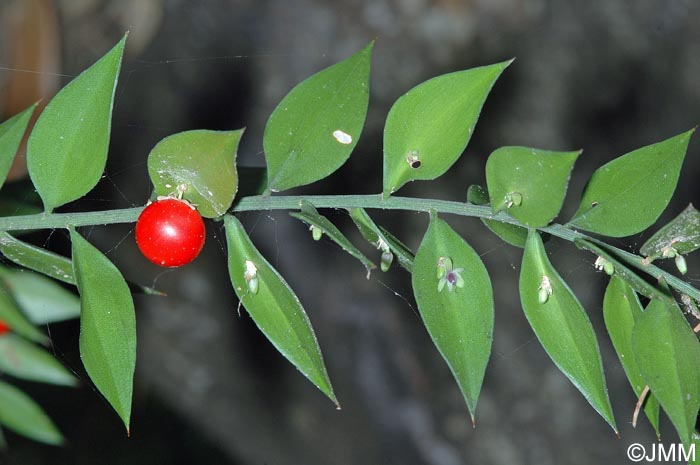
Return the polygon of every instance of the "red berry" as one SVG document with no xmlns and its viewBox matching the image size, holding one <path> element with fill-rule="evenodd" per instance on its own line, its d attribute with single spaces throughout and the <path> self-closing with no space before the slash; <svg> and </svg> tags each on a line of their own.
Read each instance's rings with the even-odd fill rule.
<svg viewBox="0 0 700 465">
<path fill-rule="evenodd" d="M 4 321 L 0 320 L 0 335 L 3 335 L 11 331 L 11 329 Z"/>
<path fill-rule="evenodd" d="M 157 265 L 165 267 L 179 267 L 192 261 L 198 256 L 205 242 L 205 226 L 201 216 L 188 202 L 169 198 L 156 201 L 146 207 L 137 220 L 135 233 L 137 245 L 146 258 Z"/>
</svg>

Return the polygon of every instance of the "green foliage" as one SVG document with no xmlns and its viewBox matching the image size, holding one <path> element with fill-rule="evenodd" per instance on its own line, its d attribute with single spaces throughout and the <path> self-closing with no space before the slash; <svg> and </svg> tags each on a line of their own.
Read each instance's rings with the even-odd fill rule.
<svg viewBox="0 0 700 465">
<path fill-rule="evenodd" d="M 325 367 L 317 340 L 307 315 L 297 297 L 282 277 L 256 249 L 240 222 L 234 216 L 226 215 L 225 224 L 228 248 L 228 262 L 230 278 L 237 296 L 255 323 L 280 353 L 286 358 L 305 376 L 337 405 L 339 405 L 334 393 Z"/>
<path fill-rule="evenodd" d="M 107 159 L 113 102 L 126 36 L 108 53 L 67 85 L 51 100 L 39 117 L 28 141 L 27 150 L 27 163 L 30 177 L 41 197 L 46 211 L 50 212 L 55 208 L 82 197 L 94 187 L 102 176 Z"/>
<path fill-rule="evenodd" d="M 0 124 L 0 187 L 4 183 L 21 142 L 31 117 L 36 107 L 36 103 L 18 114 Z"/>
<path fill-rule="evenodd" d="M 43 344 L 47 344 L 48 340 L 47 336 L 36 328 L 25 316 L 19 309 L 17 303 L 8 290 L 4 286 L 0 286 L 0 320 L 6 323 L 13 331 L 22 336 L 35 342 Z"/>
<path fill-rule="evenodd" d="M 73 229 L 71 231 L 73 266 L 81 301 L 80 353 L 83 364 L 93 383 L 120 416 L 128 432 L 130 422 L 134 373 L 136 357 L 136 331 L 134 306 L 128 286 L 118 270 L 111 261 Z"/>
<path fill-rule="evenodd" d="M 634 356 L 643 378 L 671 420 L 684 444 L 689 446 L 694 431 L 700 403 L 700 343 L 683 317 L 678 306 L 655 298 L 637 319 L 632 332 L 632 345 Z"/>
<path fill-rule="evenodd" d="M 411 273 L 413 268 L 414 255 L 409 248 L 390 233 L 375 223 L 363 208 L 352 208 L 348 210 L 351 218 L 364 238 L 384 254 L 388 253 L 397 256 L 399 265 Z"/>
<path fill-rule="evenodd" d="M 51 278 L 70 284 L 75 284 L 75 279 L 73 275 L 72 264 L 70 260 L 66 258 L 43 249 L 19 240 L 6 232 L 0 232 L 0 252 L 8 259 L 18 265 L 43 274 Z"/>
<path fill-rule="evenodd" d="M 77 380 L 69 371 L 48 352 L 14 334 L 0 335 L 0 371 L 17 378 L 32 381 L 67 386 L 77 386 Z"/>
<path fill-rule="evenodd" d="M 2 425 L 18 434 L 22 435 L 39 442 L 52 445 L 61 445 L 64 441 L 63 437 L 43 410 L 30 398 L 20 390 L 6 383 L 0 381 L 0 423 Z"/>
<path fill-rule="evenodd" d="M 524 248 L 527 238 L 528 230 L 524 227 L 498 221 L 482 218 L 481 220 L 487 227 L 491 231 L 506 242 L 517 247 Z M 467 202 L 476 205 L 490 205 L 490 197 L 488 191 L 480 185 L 471 185 L 467 192 Z"/>
<path fill-rule="evenodd" d="M 485 100 L 496 80 L 512 60 L 501 63 L 448 74 L 431 79 L 415 87 L 399 98 L 389 111 L 384 132 L 384 166 L 383 189 L 384 196 L 388 197 L 408 182 L 416 180 L 432 180 L 445 173 L 457 160 L 468 144 Z"/>
<path fill-rule="evenodd" d="M 640 253 L 652 260 L 660 257 L 671 258 L 677 254 L 688 254 L 700 248 L 700 212 L 691 204 L 670 222 L 663 227 L 644 243 L 640 249 Z"/>
<path fill-rule="evenodd" d="M 642 232 L 656 221 L 668 204 L 676 187 L 682 164 L 693 129 L 664 141 L 641 148 L 619 157 L 596 170 L 590 179 L 584 191 L 578 210 L 569 223 L 576 228 L 613 237 L 623 237 Z"/>
<path fill-rule="evenodd" d="M 179 194 L 194 205 L 203 217 L 212 218 L 222 216 L 230 207 L 238 188 L 238 176 L 236 170 L 237 147 L 244 130 L 225 131 L 193 130 L 179 133 L 165 138 L 154 147 L 148 156 L 148 171 L 157 195 L 164 196 Z M 180 185 L 184 190 L 179 193 Z"/>
<path fill-rule="evenodd" d="M 377 266 L 370 260 L 346 238 L 340 230 L 329 220 L 325 217 L 319 214 L 315 207 L 310 202 L 302 201 L 301 206 L 301 211 L 289 213 L 292 217 L 296 218 L 309 225 L 313 231 L 319 231 L 326 235 L 350 255 L 358 259 L 365 266 L 368 279 L 371 271 Z"/>
<path fill-rule="evenodd" d="M 522 224 L 532 227 L 546 226 L 557 216 L 563 204 L 571 171 L 576 160 L 581 152 L 557 152 L 520 147 L 503 147 L 495 151 L 489 156 L 486 167 L 486 176 L 492 209 L 496 212 L 507 209 L 508 213 Z"/>
<path fill-rule="evenodd" d="M 637 398 L 641 395 L 646 385 L 641 373 L 634 354 L 632 343 L 632 334 L 635 324 L 641 317 L 643 309 L 634 290 L 622 280 L 613 275 L 605 292 L 603 304 L 603 312 L 606 328 L 627 377 Z M 659 427 L 659 402 L 652 394 L 650 394 L 644 405 L 644 410 L 657 435 L 660 436 Z"/>
<path fill-rule="evenodd" d="M 80 303 L 76 295 L 54 281 L 40 274 L 21 269 L 15 270 L 0 268 L 0 280 L 11 293 L 21 310 L 34 325 L 41 325 L 76 318 L 80 316 Z"/>
<path fill-rule="evenodd" d="M 349 157 L 359 138 L 364 124 L 369 98 L 369 73 L 373 42 L 353 56 L 314 75 L 295 87 L 279 104 L 268 120 L 263 139 L 263 143 L 268 170 L 268 191 L 276 192 L 312 183 L 326 177 L 342 166 Z"/>
<path fill-rule="evenodd" d="M 598 246 L 591 241 L 583 240 L 575 240 L 575 245 L 582 250 L 587 250 L 597 255 L 596 261 L 603 260 L 611 265 L 614 275 L 623 281 L 636 292 L 650 299 L 655 298 L 668 299 L 668 293 L 648 283 L 615 257 L 602 248 Z"/>
<path fill-rule="evenodd" d="M 520 300 L 526 316 L 545 352 L 615 430 L 596 335 L 579 301 L 549 261 L 540 232 L 561 238 L 596 256 L 593 266 L 612 276 L 603 302 L 605 325 L 635 394 L 641 396 L 647 384 L 652 391 L 643 407 L 654 429 L 659 430 L 659 405 L 667 412 L 685 445 L 693 440 L 700 401 L 700 345 L 664 282 L 678 292 L 685 309 L 697 315 L 700 290 L 650 263 L 657 258 L 674 258 L 682 275 L 688 270 L 683 255 L 700 248 L 700 214 L 691 206 L 641 246 L 646 259 L 578 231 L 618 237 L 639 233 L 653 224 L 666 207 L 675 188 L 692 130 L 621 156 L 595 171 L 585 189 L 576 214 L 567 225 L 551 224 L 562 208 L 571 172 L 580 152 L 556 152 L 520 147 L 503 147 L 494 151 L 485 164 L 487 189 L 471 185 L 466 202 L 391 196 L 409 181 L 435 179 L 447 171 L 465 150 L 488 93 L 510 61 L 435 77 L 411 89 L 391 107 L 384 130 L 383 193 L 375 195 L 273 196 L 269 193 L 310 184 L 330 175 L 344 164 L 358 142 L 367 113 L 372 42 L 355 55 L 312 76 L 291 90 L 269 118 L 263 139 L 267 168 L 237 167 L 237 151 L 243 131 L 190 130 L 160 140 L 149 155 L 148 169 L 156 195 L 184 197 L 206 217 L 224 221 L 230 278 L 240 303 L 277 350 L 338 406 L 315 335 L 303 306 L 283 278 L 258 251 L 234 213 L 253 210 L 290 209 L 291 215 L 309 225 L 314 240 L 326 235 L 370 270 L 376 265 L 316 208 L 346 209 L 364 239 L 375 247 L 382 271 L 389 271 L 394 260 L 410 273 L 420 315 L 435 345 L 455 377 L 473 419 L 491 351 L 494 317 L 493 292 L 489 276 L 478 254 L 436 212 L 478 217 L 502 240 L 525 249 L 520 274 Z M 129 428 L 136 352 L 135 312 L 131 292 L 159 293 L 153 289 L 127 282 L 108 259 L 74 230 L 78 226 L 136 221 L 141 209 L 55 214 L 51 210 L 82 197 L 97 184 L 105 165 L 114 95 L 125 39 L 59 92 L 43 112 L 29 138 L 28 171 L 47 213 L 36 214 L 33 206 L 0 199 L 0 211 L 11 215 L 0 219 L 0 253 L 20 269 L 0 266 L 0 318 L 13 332 L 0 336 L 0 371 L 25 380 L 73 386 L 76 379 L 50 353 L 34 343 L 49 342 L 38 326 L 81 316 L 80 354 L 91 380 Z M 39 441 L 60 445 L 62 437 L 39 407 L 18 389 L 0 382 L 0 424 Z M 369 216 L 367 208 L 431 212 L 431 222 L 416 254 Z M 4 180 L 34 108 L 30 108 L 0 125 L 0 183 Z M 10 234 L 55 227 L 69 228 L 73 253 L 72 260 L 21 240 Z M 53 280 L 78 286 L 79 298 Z M 638 294 L 653 300 L 642 312 Z"/>
<path fill-rule="evenodd" d="M 594 331 L 589 319 L 575 295 L 550 263 L 538 232 L 530 230 L 524 253 L 520 277 L 520 294 L 522 307 L 529 322 L 544 349 L 557 366 L 581 392 L 598 413 L 617 431 L 606 387 L 600 353 Z"/>
<path fill-rule="evenodd" d="M 443 220 L 433 217 L 416 255 L 412 279 L 412 286 L 422 319 L 434 343 L 447 363 L 461 389 L 474 422 L 475 411 L 491 349 L 494 320 L 494 310 L 493 293 L 488 273 L 478 254 Z"/>
</svg>

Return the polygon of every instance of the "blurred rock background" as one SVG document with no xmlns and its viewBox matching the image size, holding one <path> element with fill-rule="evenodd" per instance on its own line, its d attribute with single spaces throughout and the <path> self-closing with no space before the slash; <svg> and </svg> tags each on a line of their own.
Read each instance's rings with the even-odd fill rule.
<svg viewBox="0 0 700 465">
<path fill-rule="evenodd" d="M 3 119 L 55 91 L 104 53 L 128 29 L 130 34 L 116 101 L 110 158 L 104 179 L 84 201 L 66 208 L 77 210 L 119 208 L 144 204 L 151 192 L 145 165 L 149 149 L 164 136 L 184 130 L 248 128 L 239 155 L 240 165 L 261 166 L 263 125 L 278 101 L 298 82 L 377 39 L 373 61 L 370 110 L 362 138 L 351 160 L 331 178 L 296 191 L 307 193 L 375 193 L 381 190 L 381 145 L 383 122 L 392 102 L 411 87 L 435 75 L 518 57 L 495 85 L 465 156 L 437 182 L 409 184 L 400 194 L 461 200 L 472 183 L 483 183 L 486 155 L 501 145 L 525 145 L 550 149 L 585 149 L 574 172 L 562 221 L 572 214 L 584 183 L 594 168 L 625 152 L 695 127 L 700 113 L 700 3 L 689 0 L 572 0 L 336 0 L 203 0 L 5 0 L 0 6 L 0 113 Z M 65 449 L 48 448 L 9 434 L 10 448 L 0 459 L 7 464 L 357 464 L 555 464 L 626 463 L 625 448 L 634 441 L 650 445 L 656 438 L 645 420 L 636 430 L 629 425 L 635 400 L 601 324 L 602 293 L 606 279 L 592 270 L 592 258 L 555 239 L 547 243 L 551 257 L 584 304 L 599 335 L 609 388 L 622 437 L 620 441 L 541 350 L 521 311 L 517 291 L 520 251 L 495 239 L 477 220 L 447 219 L 480 252 L 492 275 L 496 301 L 494 346 L 473 430 L 458 388 L 422 326 L 410 292 L 410 275 L 397 268 L 386 274 L 375 272 L 367 282 L 363 268 L 328 241 L 313 242 L 306 228 L 280 211 L 243 215 L 256 243 L 296 290 L 313 323 L 343 410 L 339 412 L 269 345 L 238 306 L 226 273 L 224 240 L 220 225 L 210 223 L 208 244 L 201 258 L 183 270 L 165 271 L 149 265 L 136 251 L 131 224 L 83 231 L 132 279 L 168 292 L 168 298 L 136 296 L 139 342 L 132 438 L 125 438 L 118 419 L 81 374 L 75 321 L 50 327 L 56 354 L 86 381 L 80 390 L 20 384 L 47 409 L 70 441 Z M 692 141 L 675 198 L 662 219 L 669 220 L 690 202 L 697 202 L 698 143 Z M 375 212 L 375 218 L 415 248 L 427 225 L 427 215 Z M 34 235 L 35 242 L 69 253 L 65 232 Z M 361 239 L 342 212 L 328 213 L 359 244 Z M 698 283 L 700 262 L 689 257 L 689 280 Z M 644 241 L 643 235 L 615 243 L 634 248 Z M 663 440 L 677 442 L 668 422 Z"/>
</svg>

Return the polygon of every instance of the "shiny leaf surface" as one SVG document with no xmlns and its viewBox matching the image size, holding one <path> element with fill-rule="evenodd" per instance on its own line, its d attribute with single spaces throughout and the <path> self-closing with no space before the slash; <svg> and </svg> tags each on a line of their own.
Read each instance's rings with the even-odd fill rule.
<svg viewBox="0 0 700 465">
<path fill-rule="evenodd" d="M 228 131 L 192 130 L 172 135 L 160 141 L 151 151 L 148 158 L 148 171 L 156 192 L 160 196 L 177 195 L 179 186 L 185 187 L 182 197 L 195 205 L 203 217 L 212 218 L 223 215 L 231 205 L 238 188 L 238 175 L 236 169 L 237 148 L 244 130 Z"/>
</svg>

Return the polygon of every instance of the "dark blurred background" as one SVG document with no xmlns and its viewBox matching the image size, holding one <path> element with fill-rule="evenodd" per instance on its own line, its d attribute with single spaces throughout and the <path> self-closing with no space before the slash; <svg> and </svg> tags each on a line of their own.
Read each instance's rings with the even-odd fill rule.
<svg viewBox="0 0 700 465">
<path fill-rule="evenodd" d="M 410 275 L 398 268 L 366 278 L 363 267 L 327 240 L 313 243 L 307 228 L 281 211 L 244 214 L 243 219 L 255 242 L 295 289 L 313 322 L 342 410 L 338 411 L 265 341 L 244 311 L 240 314 L 227 275 L 222 225 L 210 222 L 208 243 L 200 259 L 183 269 L 168 272 L 150 265 L 135 249 L 132 224 L 83 230 L 131 279 L 164 290 L 169 297 L 136 296 L 139 343 L 131 438 L 126 438 L 119 420 L 89 384 L 79 364 L 76 321 L 50 326 L 56 354 L 86 382 L 77 390 L 20 383 L 50 413 L 70 443 L 64 448 L 46 447 L 8 433 L 10 445 L 0 462 L 10 464 L 346 464 L 555 464 L 628 463 L 624 450 L 633 442 L 652 444 L 656 437 L 644 418 L 635 430 L 629 424 L 636 401 L 602 326 L 601 305 L 606 278 L 593 270 L 593 257 L 555 239 L 547 243 L 552 259 L 582 301 L 598 333 L 620 440 L 546 356 L 521 313 L 516 286 L 521 252 L 492 236 L 477 219 L 446 218 L 481 254 L 492 276 L 496 301 L 494 345 L 473 428 L 461 394 L 422 325 L 410 291 Z M 144 204 L 151 193 L 145 157 L 156 142 L 169 134 L 195 128 L 224 129 L 247 128 L 239 154 L 240 165 L 262 166 L 262 133 L 267 116 L 296 83 L 377 39 L 373 61 L 370 109 L 362 138 L 350 161 L 333 177 L 296 191 L 307 193 L 375 193 L 381 190 L 382 125 L 392 101 L 412 87 L 435 75 L 518 57 L 495 85 L 466 153 L 440 181 L 409 184 L 400 194 L 462 200 L 470 183 L 483 183 L 486 155 L 501 145 L 524 145 L 547 149 L 585 149 L 575 169 L 561 221 L 571 217 L 586 179 L 596 167 L 623 153 L 690 129 L 700 120 L 700 2 L 689 0 L 496 0 L 283 0 L 122 0 L 3 0 L 0 4 L 0 114 L 5 118 L 54 91 L 97 59 L 130 30 L 116 103 L 109 163 L 103 181 L 83 201 L 65 208 L 79 210 L 122 208 Z M 691 142 L 677 193 L 662 220 L 670 220 L 690 202 L 698 202 L 699 143 Z M 427 225 L 427 214 L 374 212 L 375 218 L 415 249 Z M 68 254 L 66 232 L 33 235 L 36 242 Z M 341 211 L 328 213 L 359 245 L 360 237 Z M 690 256 L 688 280 L 698 284 L 700 263 Z M 636 249 L 650 232 L 614 244 Z M 666 419 L 661 428 L 665 442 L 678 442 Z M 22 182 L 21 161 L 13 175 Z"/>
</svg>

